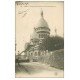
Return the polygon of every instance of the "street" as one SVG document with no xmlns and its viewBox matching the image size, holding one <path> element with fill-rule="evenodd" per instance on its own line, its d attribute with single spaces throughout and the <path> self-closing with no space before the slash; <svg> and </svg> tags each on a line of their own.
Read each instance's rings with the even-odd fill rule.
<svg viewBox="0 0 80 80">
<path fill-rule="evenodd" d="M 26 77 L 63 77 L 64 75 L 63 76 L 64 72 L 65 71 L 57 69 L 49 66 L 50 65 L 40 63 L 38 62 L 32 62 L 28 63 L 20 63 L 20 64 L 19 66 L 16 62 L 16 69 L 15 67 L 16 71 L 15 69 L 16 73 L 15 77 L 20 77 L 18 78 L 23 77 L 21 78 Z"/>
</svg>

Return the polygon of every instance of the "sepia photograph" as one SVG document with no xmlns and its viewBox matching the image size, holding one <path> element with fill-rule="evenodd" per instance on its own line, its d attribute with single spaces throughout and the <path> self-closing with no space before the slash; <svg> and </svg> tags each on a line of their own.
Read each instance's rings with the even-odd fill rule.
<svg viewBox="0 0 80 80">
<path fill-rule="evenodd" d="M 15 54 L 14 52 L 15 56 L 15 77 L 18 78 L 64 78 L 64 1 L 15 1 Z"/>
</svg>

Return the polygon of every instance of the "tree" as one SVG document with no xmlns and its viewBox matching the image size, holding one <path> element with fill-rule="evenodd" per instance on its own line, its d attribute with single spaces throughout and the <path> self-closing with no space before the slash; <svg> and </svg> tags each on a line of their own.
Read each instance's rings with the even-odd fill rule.
<svg viewBox="0 0 80 80">
<path fill-rule="evenodd" d="M 43 40 L 42 44 L 40 44 L 39 48 L 43 50 L 53 51 L 54 50 L 63 49 L 64 47 L 64 39 L 63 38 L 59 36 L 54 36 L 56 37 L 52 36 L 54 37 L 49 37 L 44 40 Z"/>
<path fill-rule="evenodd" d="M 29 50 L 31 47 L 30 43 L 25 43 L 25 50 Z"/>
</svg>

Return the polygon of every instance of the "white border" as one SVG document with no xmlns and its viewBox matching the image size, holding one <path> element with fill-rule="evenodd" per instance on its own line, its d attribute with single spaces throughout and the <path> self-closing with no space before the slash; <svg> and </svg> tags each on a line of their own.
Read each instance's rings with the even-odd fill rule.
<svg viewBox="0 0 80 80">
<path fill-rule="evenodd" d="M 39 80 L 43 79 L 41 80 L 47 80 L 49 79 L 54 80 L 52 79 L 56 80 L 60 79 L 61 80 L 80 80 L 79 74 L 80 68 L 80 45 L 79 47 L 80 43 L 80 35 L 79 37 L 80 31 L 80 9 L 79 11 L 80 5 L 80 0 L 65 0 L 64 3 L 64 30 L 65 46 L 65 58 L 64 56 L 65 61 L 64 64 L 65 62 L 64 78 L 22 78 L 18 79 L 20 78 L 15 78 L 15 73 L 14 69 L 15 64 L 14 62 L 15 58 L 15 54 L 13 53 L 15 53 L 14 48 L 15 50 L 15 44 L 14 46 L 15 42 L 15 1 L 13 0 L 1 0 L 0 3 L 0 38 L 1 36 L 0 40 L 1 44 L 0 45 L 0 79 L 3 80 L 21 80 L 19 79 L 24 80 L 28 79 L 31 80 L 35 80 L 39 79 Z M 64 1 L 62 0 L 54 0 L 57 1 Z M 33 0 L 36 1 L 38 0 Z M 19 1 L 21 0 L 17 0 Z M 49 0 L 45 0 L 47 1 Z"/>
</svg>

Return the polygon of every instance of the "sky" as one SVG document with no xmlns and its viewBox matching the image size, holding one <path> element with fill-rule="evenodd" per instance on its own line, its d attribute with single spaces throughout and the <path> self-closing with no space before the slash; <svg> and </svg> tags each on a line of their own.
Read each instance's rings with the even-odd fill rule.
<svg viewBox="0 0 80 80">
<path fill-rule="evenodd" d="M 30 40 L 30 35 L 32 35 L 34 27 L 36 27 L 37 24 L 41 16 L 40 13 L 42 8 L 43 12 L 43 16 L 44 18 L 47 22 L 51 31 L 50 30 L 50 35 L 55 35 L 55 27 L 57 30 L 57 35 L 62 36 L 63 38 L 64 30 L 64 3 L 63 1 L 59 2 L 60 1 L 54 2 L 55 1 L 51 2 L 47 1 L 49 2 L 16 2 L 15 6 L 15 10 L 16 22 L 15 20 L 16 24 L 16 45 L 17 43 L 16 48 L 16 54 L 19 50 L 20 52 L 24 50 L 24 47 L 25 43 L 29 42 Z"/>
</svg>

